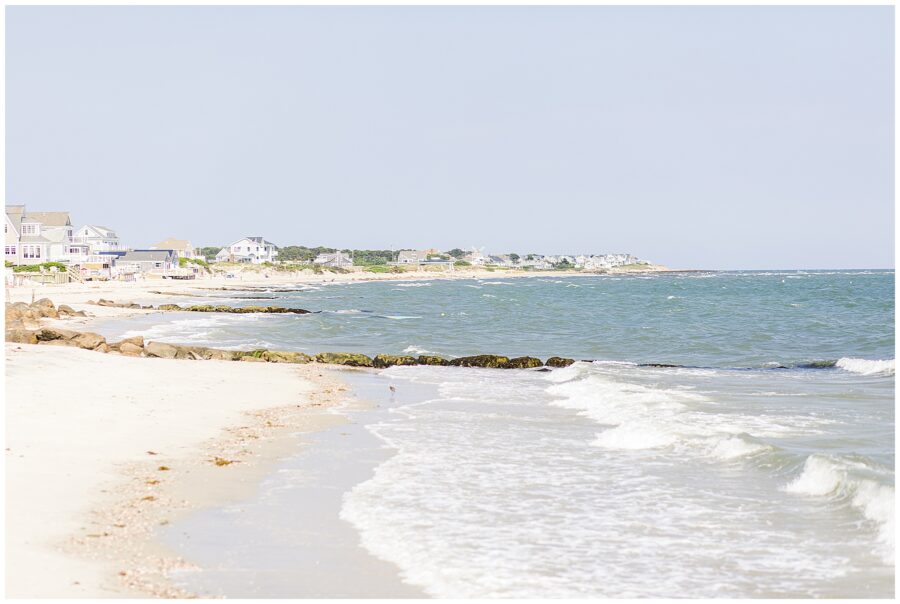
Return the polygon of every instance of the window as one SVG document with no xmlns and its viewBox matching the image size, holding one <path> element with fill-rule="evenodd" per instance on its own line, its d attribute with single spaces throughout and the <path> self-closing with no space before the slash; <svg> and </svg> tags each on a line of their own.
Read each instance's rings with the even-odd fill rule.
<svg viewBox="0 0 900 604">
<path fill-rule="evenodd" d="M 33 245 L 25 245 L 22 247 L 23 257 L 27 259 L 37 259 L 41 258 L 41 246 Z"/>
<path fill-rule="evenodd" d="M 5 255 L 16 255 L 16 246 L 6 246 L 5 249 Z"/>
<path fill-rule="evenodd" d="M 22 224 L 22 236 L 29 235 L 38 235 L 38 224 Z"/>
</svg>

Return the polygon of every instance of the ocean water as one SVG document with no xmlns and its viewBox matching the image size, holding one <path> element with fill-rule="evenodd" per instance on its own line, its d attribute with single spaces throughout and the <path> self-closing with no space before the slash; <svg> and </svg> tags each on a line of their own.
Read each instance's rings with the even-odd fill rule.
<svg viewBox="0 0 900 604">
<path fill-rule="evenodd" d="M 350 350 L 368 353 L 558 355 L 585 360 L 553 371 L 394 367 L 367 378 L 417 396 L 379 401 L 378 410 L 357 418 L 389 454 L 341 496 L 340 518 L 354 528 L 367 552 L 398 567 L 404 581 L 430 595 L 448 597 L 893 597 L 894 589 L 894 271 L 776 271 L 325 285 L 298 292 L 264 292 L 276 304 L 308 308 L 317 314 L 283 317 L 168 313 L 97 325 L 109 337 L 141 334 L 151 339 L 233 347 L 259 346 L 300 351 Z M 240 298 L 247 292 L 216 292 L 233 304 L 260 303 Z"/>
</svg>

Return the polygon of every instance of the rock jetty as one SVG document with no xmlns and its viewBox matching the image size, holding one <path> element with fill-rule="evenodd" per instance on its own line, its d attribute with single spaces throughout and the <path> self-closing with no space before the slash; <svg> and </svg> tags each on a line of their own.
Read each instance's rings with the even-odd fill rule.
<svg viewBox="0 0 900 604">
<path fill-rule="evenodd" d="M 308 314 L 312 311 L 304 309 L 275 306 L 255 306 L 235 307 L 224 305 L 199 305 L 183 306 L 176 304 L 162 304 L 155 307 L 151 305 L 142 305 L 135 303 L 119 303 L 101 298 L 97 301 L 89 300 L 87 304 L 93 304 L 101 306 L 135 309 L 166 311 L 195 312 L 210 312 L 243 314 L 250 313 L 291 314 Z"/>
<path fill-rule="evenodd" d="M 126 356 L 194 360 L 213 360 L 305 364 L 314 362 L 347 366 L 380 368 L 417 365 L 471 367 L 506 369 L 543 369 L 545 364 L 536 357 L 510 357 L 499 355 L 478 355 L 461 357 L 449 360 L 435 355 L 422 355 L 418 356 L 378 354 L 373 357 L 354 352 L 322 352 L 313 356 L 300 352 L 260 349 L 239 351 L 148 341 L 139 336 L 124 339 L 118 342 L 107 342 L 103 335 L 41 325 L 37 322 L 42 318 L 85 317 L 85 313 L 65 305 L 55 306 L 51 300 L 44 298 L 31 303 L 6 303 L 6 342 L 76 347 L 100 352 L 121 354 Z M 184 307 L 172 304 L 159 306 L 154 310 L 175 310 L 199 312 L 265 312 L 276 313 L 283 312 L 305 314 L 307 310 L 276 307 L 234 307 L 203 305 Z M 567 367 L 576 361 L 567 358 L 551 357 L 546 361 L 546 367 Z M 101 299 L 97 305 L 147 309 L 148 307 L 130 303 L 124 304 Z"/>
</svg>

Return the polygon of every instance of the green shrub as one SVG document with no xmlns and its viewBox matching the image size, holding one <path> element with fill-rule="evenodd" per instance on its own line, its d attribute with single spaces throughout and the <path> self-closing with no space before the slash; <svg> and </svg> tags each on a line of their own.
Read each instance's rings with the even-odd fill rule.
<svg viewBox="0 0 900 604">
<path fill-rule="evenodd" d="M 21 265 L 13 267 L 13 272 L 19 273 L 24 272 L 41 272 L 41 270 L 49 270 L 54 267 L 63 272 L 67 271 L 67 265 L 59 262 L 50 261 L 41 264 L 29 265 Z"/>
<path fill-rule="evenodd" d="M 454 267 L 467 267 L 472 266 L 471 263 L 463 260 L 459 260 L 455 262 L 454 263 Z"/>
</svg>

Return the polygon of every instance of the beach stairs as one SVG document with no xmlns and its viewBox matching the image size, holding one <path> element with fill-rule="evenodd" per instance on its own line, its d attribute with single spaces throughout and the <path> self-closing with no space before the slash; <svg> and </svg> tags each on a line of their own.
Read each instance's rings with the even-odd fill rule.
<svg viewBox="0 0 900 604">
<path fill-rule="evenodd" d="M 77 269 L 72 266 L 68 266 L 66 273 L 68 277 L 68 282 L 76 281 L 80 283 L 84 283 L 84 280 L 80 273 L 79 269 Z"/>
</svg>

